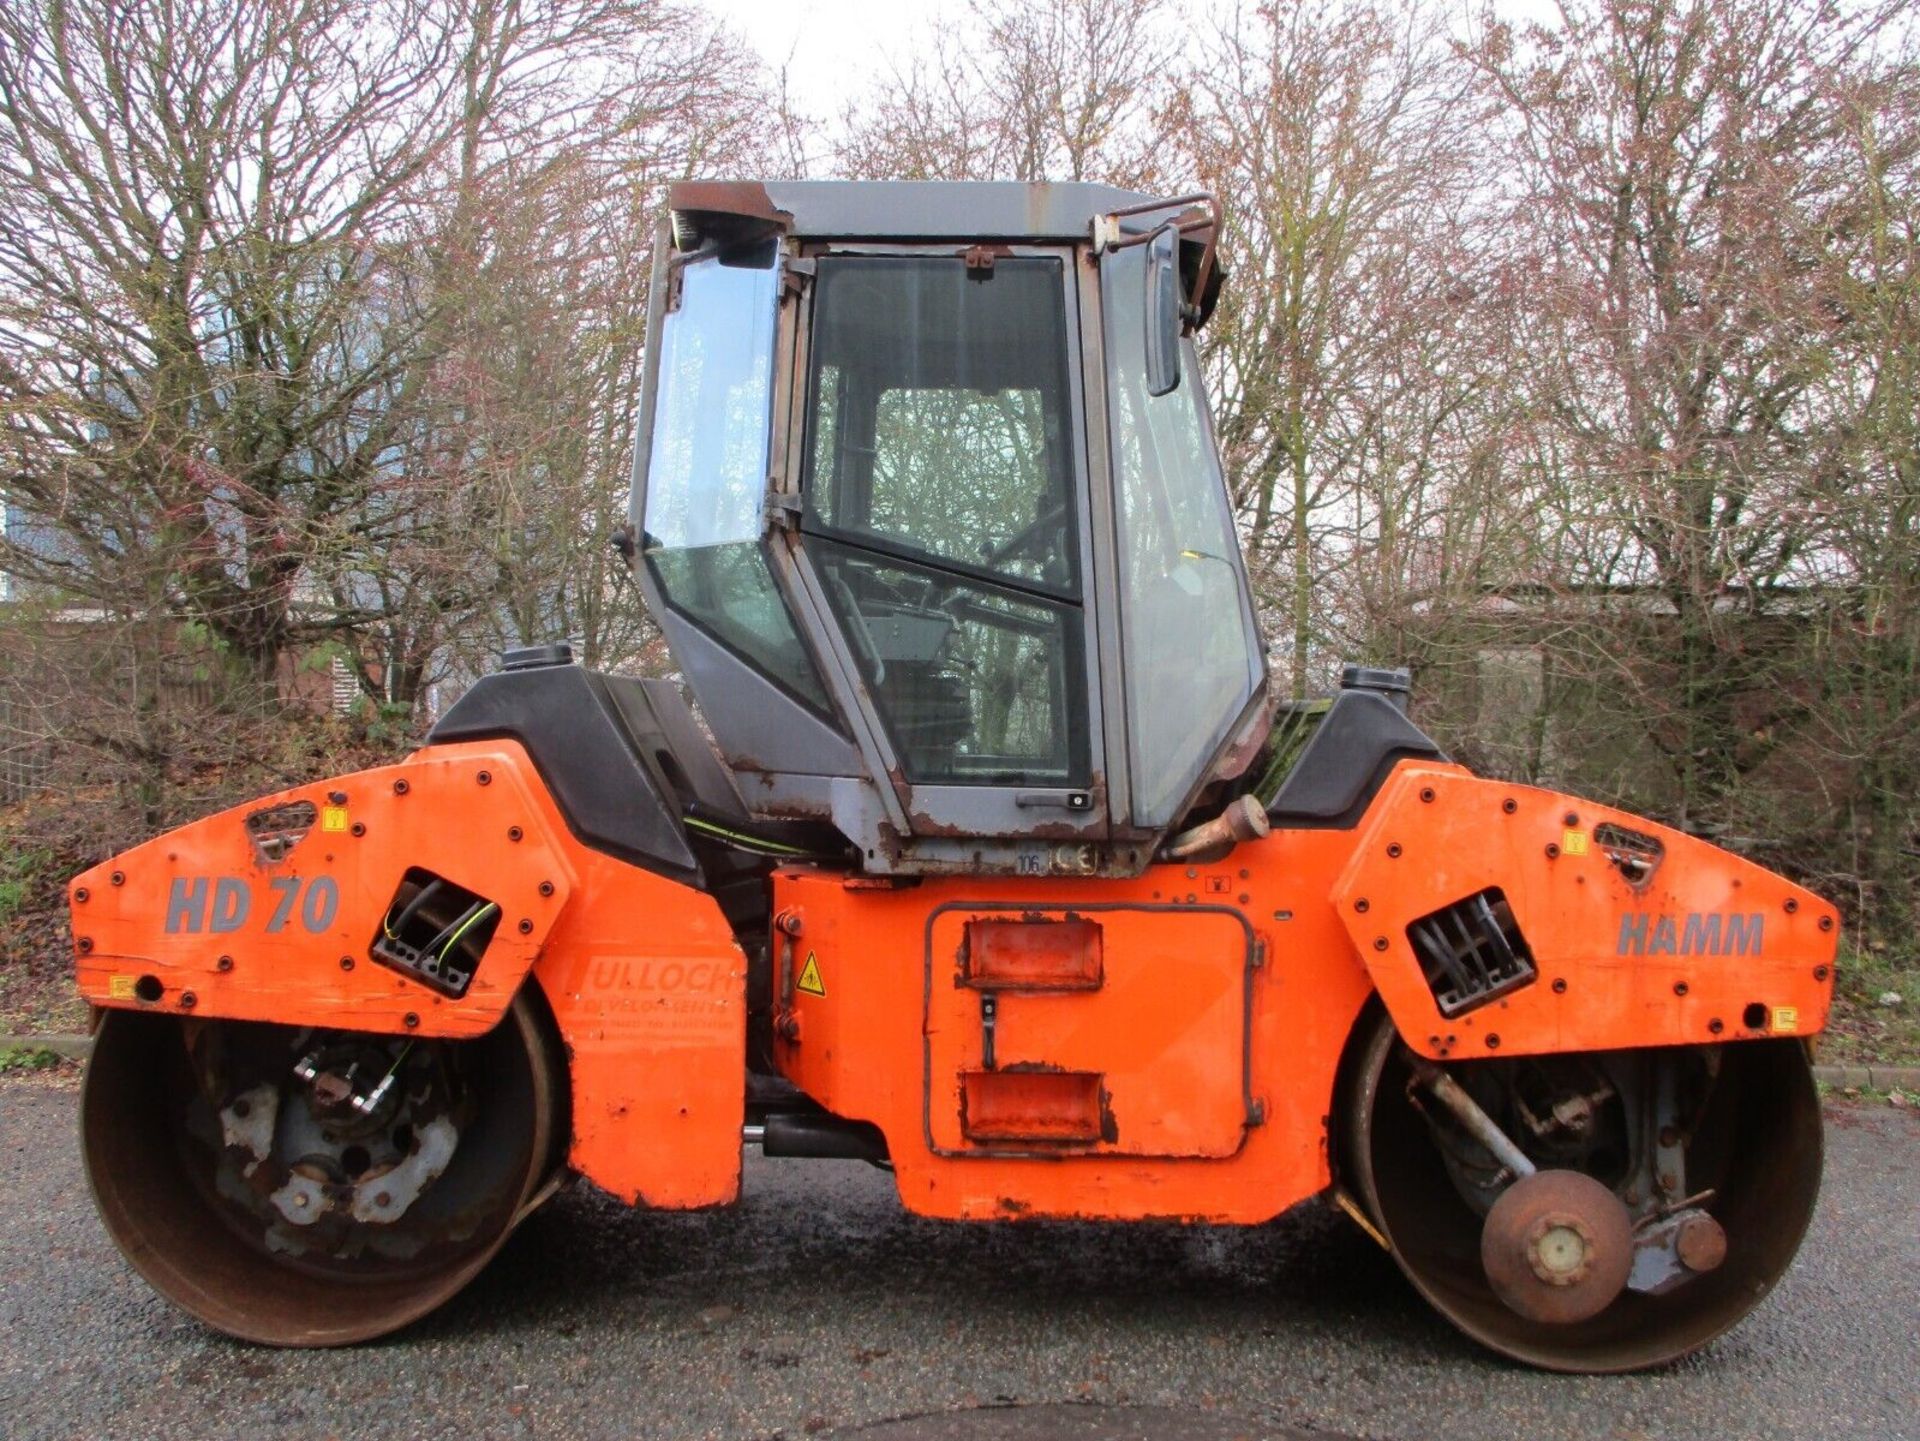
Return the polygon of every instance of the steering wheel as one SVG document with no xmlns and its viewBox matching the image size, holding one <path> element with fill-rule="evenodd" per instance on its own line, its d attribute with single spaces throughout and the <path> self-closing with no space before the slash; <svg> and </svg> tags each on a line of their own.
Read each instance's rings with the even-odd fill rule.
<svg viewBox="0 0 1920 1441">
<path fill-rule="evenodd" d="M 1046 531 L 1060 530 L 1066 514 L 1066 501 L 1060 501 L 1047 508 L 1032 521 L 1001 544 L 984 548 L 982 552 L 982 564 L 989 568 L 998 566 L 1006 560 L 1023 552 Z"/>
</svg>

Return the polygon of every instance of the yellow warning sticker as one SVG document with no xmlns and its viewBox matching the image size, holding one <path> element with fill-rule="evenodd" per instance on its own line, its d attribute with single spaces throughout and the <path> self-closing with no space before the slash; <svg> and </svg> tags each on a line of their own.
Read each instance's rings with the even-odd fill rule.
<svg viewBox="0 0 1920 1441">
<path fill-rule="evenodd" d="M 810 950 L 797 981 L 797 989 L 803 992 L 824 998 L 826 994 L 816 954 Z"/>
<path fill-rule="evenodd" d="M 326 806 L 321 811 L 321 828 L 323 832 L 345 832 L 349 829 L 348 810 L 342 806 Z"/>
<path fill-rule="evenodd" d="M 114 974 L 109 977 L 109 998 L 115 1000 L 127 1000 L 136 998 L 135 977 L 131 975 Z"/>
<path fill-rule="evenodd" d="M 1798 1029 L 1798 1013 L 1796 1007 L 1777 1006 L 1771 1010 L 1771 1030 L 1776 1033 L 1791 1033 Z"/>
<path fill-rule="evenodd" d="M 1587 854 L 1589 849 L 1589 836 L 1587 832 L 1575 829 L 1565 829 L 1560 849 L 1568 856 L 1579 856 Z"/>
</svg>

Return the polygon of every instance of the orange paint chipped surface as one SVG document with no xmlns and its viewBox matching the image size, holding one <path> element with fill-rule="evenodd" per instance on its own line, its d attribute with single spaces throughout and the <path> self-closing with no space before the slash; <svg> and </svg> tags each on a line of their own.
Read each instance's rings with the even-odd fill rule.
<svg viewBox="0 0 1920 1441">
<path fill-rule="evenodd" d="M 1236 911 L 1181 905 L 1118 906 L 1089 901 L 1081 908 L 1022 907 L 1013 912 L 959 905 L 936 910 L 927 926 L 930 970 L 925 1019 L 928 1059 L 925 1124 L 936 1150 L 966 1155 L 979 1121 L 960 1077 L 988 1069 L 983 1005 L 993 1006 L 992 1064 L 1000 1072 L 1066 1072 L 1098 1077 L 1099 1122 L 1076 1152 L 1146 1156 L 1228 1156 L 1245 1142 L 1248 1101 L 1243 1089 L 1250 1022 L 1247 1000 L 1257 956 L 1251 931 Z M 1081 931 L 1090 950 L 1097 936 L 1103 964 L 1095 986 L 1068 968 L 1051 988 L 1038 984 L 1034 965 L 1024 965 L 1006 990 L 985 989 L 973 957 L 983 920 L 998 930 L 1021 924 L 1048 943 Z M 989 1089 L 976 1081 L 971 1092 L 978 1099 Z"/>
<path fill-rule="evenodd" d="M 775 875 L 776 903 L 803 927 L 796 945 L 836 978 L 830 997 L 790 994 L 779 1062 L 789 1078 L 832 1110 L 877 1124 L 887 1134 L 905 1204 L 932 1216 L 1186 1217 L 1258 1223 L 1329 1185 L 1327 1128 L 1342 1051 L 1375 987 L 1407 1038 L 1427 1054 L 1459 1057 L 1699 1043 L 1818 1031 L 1826 1015 L 1837 926 L 1833 909 L 1811 893 L 1706 843 L 1564 796 L 1477 779 L 1458 767 L 1404 763 L 1357 831 L 1279 830 L 1211 865 L 1157 865 L 1137 880 L 1112 882 L 928 881 L 896 892 L 850 887 L 836 876 L 793 868 Z M 1409 933 L 1414 924 L 1488 888 L 1498 888 L 1537 969 L 1509 990 L 1444 1019 Z M 967 954 L 967 927 L 986 915 L 1034 924 L 1016 963 L 1001 962 L 998 991 Z M 1100 968 L 1078 963 L 1056 925 L 1098 923 Z"/>
<path fill-rule="evenodd" d="M 498 1023 L 575 889 L 574 846 L 522 749 L 505 741 L 431 748 L 402 763 L 298 787 L 173 830 L 87 871 L 70 885 L 79 990 L 95 1006 L 134 1006 L 206 1017 L 336 1026 L 375 1032 L 455 1037 L 482 1034 Z M 369 950 L 401 879 L 412 866 L 424 866 L 501 905 L 501 917 L 483 965 L 459 1002 L 369 959 Z M 314 808 L 315 824 L 273 860 L 264 855 L 247 826 L 248 815 L 304 804 Z"/>
<path fill-rule="evenodd" d="M 1826 1024 L 1838 937 L 1837 911 L 1814 893 L 1710 844 L 1642 819 L 1551 792 L 1479 779 L 1452 768 L 1407 765 L 1397 771 L 1374 804 L 1332 898 L 1403 1037 L 1433 1059 L 1722 1041 L 1773 1034 L 1812 1035 Z M 1474 1012 L 1449 1019 L 1438 1008 L 1408 936 L 1414 923 L 1460 897 L 1498 888 L 1530 950 L 1539 979 Z"/>
<path fill-rule="evenodd" d="M 1477 779 L 1458 767 L 1403 762 L 1357 830 L 1279 830 L 1213 864 L 1162 864 L 1126 881 L 932 879 L 896 889 L 800 867 L 774 874 L 774 1056 L 784 1075 L 827 1109 L 885 1132 L 904 1203 L 927 1216 L 1176 1217 L 1259 1223 L 1329 1185 L 1328 1124 L 1342 1051 L 1375 991 L 1415 1049 L 1446 1058 L 1699 1043 L 1817 1032 L 1827 1016 L 1838 918 L 1819 897 L 1703 842 L 1569 797 Z M 486 1032 L 530 977 L 549 1003 L 569 1060 L 573 1167 L 625 1200 L 671 1209 L 720 1204 L 738 1195 L 745 1086 L 746 960 L 711 896 L 580 846 L 517 744 L 484 742 L 430 748 L 400 764 L 295 789 L 162 836 L 82 875 L 72 889 L 80 988 L 96 1006 L 450 1038 Z M 501 905 L 499 921 L 466 993 L 457 999 L 370 958 L 373 941 L 407 868 L 423 867 Z M 1513 935 L 1529 966 L 1489 999 L 1445 1015 L 1435 972 L 1413 937 L 1477 896 Z"/>
<path fill-rule="evenodd" d="M 521 746 L 504 741 L 430 747 L 402 763 L 293 789 L 170 832 L 86 872 L 71 887 L 80 989 L 92 1004 L 196 1016 L 455 1038 L 488 1032 L 531 973 L 545 993 L 570 1059 L 573 1168 L 624 1199 L 673 1209 L 724 1203 L 738 1195 L 745 1058 L 745 961 L 715 901 L 695 890 L 588 849 L 575 841 Z M 370 958 L 371 946 L 401 877 L 420 866 L 502 906 L 500 921 L 464 996 L 456 999 Z M 247 816 L 304 802 L 314 806 L 313 827 L 277 859 L 268 860 L 247 830 Z"/>
<path fill-rule="evenodd" d="M 583 852 L 583 886 L 534 971 L 553 1008 L 571 1059 L 573 1107 L 572 1166 L 625 1201 L 666 1209 L 683 1209 L 728 1203 L 738 1197 L 745 1088 L 746 963 L 716 903 L 709 896 L 596 853 Z"/>
<path fill-rule="evenodd" d="M 815 952 L 833 981 L 828 997 L 790 996 L 793 1037 L 777 1047 L 783 1072 L 833 1111 L 876 1123 L 887 1134 L 903 1201 L 929 1216 L 1189 1217 L 1251 1222 L 1267 1219 L 1328 1183 L 1325 1126 L 1339 1054 L 1371 988 L 1326 898 L 1351 839 L 1293 832 L 1241 848 L 1218 866 L 1158 866 L 1133 881 L 1081 882 L 932 880 L 896 892 L 848 888 L 838 876 L 795 869 L 776 874 L 776 909 L 800 915 L 799 953 Z M 1065 1077 L 1050 1093 L 1007 1082 L 986 1130 L 967 1135 L 966 1097 L 979 1097 L 986 1050 L 980 998 L 961 953 L 969 921 L 985 916 L 1056 924 L 1067 918 L 1099 922 L 1102 986 L 1006 990 L 995 1001 L 994 1069 L 1055 1071 Z M 1098 1136 L 1079 1123 L 1091 1085 L 1098 1078 Z M 1021 1118 L 1037 1139 L 1017 1139 Z"/>
</svg>

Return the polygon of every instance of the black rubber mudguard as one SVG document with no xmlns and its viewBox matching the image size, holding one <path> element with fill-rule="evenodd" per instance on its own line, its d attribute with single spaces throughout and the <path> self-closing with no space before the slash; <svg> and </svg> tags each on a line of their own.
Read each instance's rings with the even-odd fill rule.
<svg viewBox="0 0 1920 1441">
<path fill-rule="evenodd" d="M 612 678 L 568 663 L 495 673 L 478 681 L 446 714 L 428 736 L 428 745 L 505 738 L 521 743 L 548 787 L 575 837 L 584 845 L 688 884 L 700 885 L 703 870 L 681 819 L 682 804 L 667 766 L 677 764 L 682 777 L 717 765 L 709 755 L 677 758 L 667 732 L 654 715 L 653 698 L 641 682 Z"/>
<path fill-rule="evenodd" d="M 1440 747 L 1408 719 L 1388 696 L 1375 690 L 1347 689 L 1338 693 L 1268 808 L 1274 827 L 1298 829 L 1346 829 L 1356 825 L 1393 768 L 1402 758 L 1445 760 Z"/>
</svg>

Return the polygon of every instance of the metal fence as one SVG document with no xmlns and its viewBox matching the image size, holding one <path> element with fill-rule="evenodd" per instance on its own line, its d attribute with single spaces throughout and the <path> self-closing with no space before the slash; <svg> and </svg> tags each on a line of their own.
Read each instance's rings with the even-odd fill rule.
<svg viewBox="0 0 1920 1441">
<path fill-rule="evenodd" d="M 8 805 L 25 799 L 50 784 L 54 766 L 54 742 L 39 723 L 39 717 L 29 708 L 24 710 L 10 698 L 0 695 L 0 805 Z"/>
<path fill-rule="evenodd" d="M 86 757 L 91 751 L 97 760 L 127 749 L 126 743 L 140 728 L 132 723 L 138 695 L 189 728 L 218 711 L 222 688 L 187 656 L 164 657 L 156 687 L 153 660 L 147 660 L 138 679 L 125 656 L 108 648 L 84 645 L 32 655 L 0 647 L 0 805 L 11 805 L 88 772 Z"/>
</svg>

